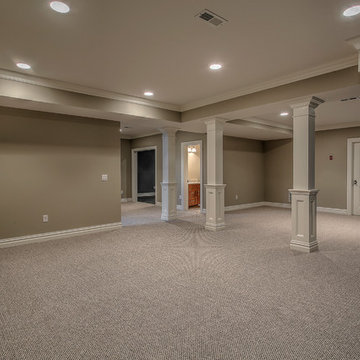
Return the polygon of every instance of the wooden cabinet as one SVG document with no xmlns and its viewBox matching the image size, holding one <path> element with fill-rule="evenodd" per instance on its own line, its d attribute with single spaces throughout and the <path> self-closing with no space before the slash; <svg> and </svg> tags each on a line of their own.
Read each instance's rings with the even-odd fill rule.
<svg viewBox="0 0 360 360">
<path fill-rule="evenodd" d="M 200 184 L 188 184 L 188 205 L 189 207 L 196 206 L 200 205 Z"/>
</svg>

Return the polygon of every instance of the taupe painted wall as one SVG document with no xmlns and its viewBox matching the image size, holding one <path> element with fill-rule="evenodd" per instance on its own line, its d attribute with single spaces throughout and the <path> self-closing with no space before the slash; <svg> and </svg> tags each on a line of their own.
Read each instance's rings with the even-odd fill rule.
<svg viewBox="0 0 360 360">
<path fill-rule="evenodd" d="M 122 198 L 124 199 L 128 199 L 132 197 L 131 190 L 131 141 L 127 139 L 121 139 L 121 180 Z"/>
<path fill-rule="evenodd" d="M 316 133 L 316 161 L 315 166 L 316 170 L 315 175 L 315 185 L 320 191 L 318 195 L 318 205 L 324 207 L 329 207 L 333 208 L 346 209 L 347 205 L 347 146 L 347 138 L 353 138 L 360 137 L 360 127 L 352 128 L 324 131 L 320 131 Z M 329 160 L 329 155 L 333 155 L 333 160 Z"/>
<path fill-rule="evenodd" d="M 315 187 L 320 190 L 318 197 L 318 206 L 331 208 L 346 209 L 347 185 L 346 187 L 347 173 L 347 138 L 353 138 L 360 137 L 360 127 L 352 128 L 322 131 L 316 132 L 316 140 L 315 149 L 316 153 L 315 172 Z M 278 141 L 269 141 L 265 142 L 265 200 L 273 202 L 288 202 L 287 193 L 292 186 L 292 140 L 280 140 Z M 333 155 L 333 160 L 329 160 L 329 155 Z"/>
<path fill-rule="evenodd" d="M 114 122 L 69 116 L 4 108 L 0 108 L 0 187 L 1 191 L 0 212 L 0 238 L 6 238 L 102 224 L 121 222 L 120 167 L 120 147 L 118 123 Z M 101 174 L 108 174 L 109 182 L 101 182 Z M 49 217 L 49 223 L 43 223 L 41 217 L 46 213 Z"/>
<path fill-rule="evenodd" d="M 157 185 L 156 183 L 157 201 L 161 203 L 162 195 L 161 187 L 162 177 L 162 137 L 161 133 L 156 135 L 148 136 L 135 139 L 132 139 L 130 143 L 131 149 L 142 148 L 144 147 L 155 146 L 157 147 Z"/>
<path fill-rule="evenodd" d="M 226 136 L 224 136 L 224 183 L 227 184 L 225 190 L 225 206 L 237 205 L 241 204 L 259 202 L 264 201 L 264 165 L 263 142 L 259 141 Z M 235 198 L 237 193 L 238 199 Z"/>
<path fill-rule="evenodd" d="M 287 203 L 289 199 L 288 196 L 288 189 L 292 189 L 292 156 L 293 154 L 292 139 L 288 139 L 284 140 L 264 141 L 265 179 L 265 201 L 283 203 Z"/>
</svg>

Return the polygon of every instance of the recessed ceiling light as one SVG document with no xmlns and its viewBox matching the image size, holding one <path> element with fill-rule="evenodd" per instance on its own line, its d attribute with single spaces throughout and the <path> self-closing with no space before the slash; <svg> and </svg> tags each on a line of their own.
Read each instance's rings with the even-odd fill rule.
<svg viewBox="0 0 360 360">
<path fill-rule="evenodd" d="M 20 63 L 16 63 L 16 66 L 21 69 L 26 70 L 32 69 L 30 68 L 32 67 L 28 64 L 19 62 Z"/>
<path fill-rule="evenodd" d="M 218 70 L 222 68 L 222 65 L 220 64 L 212 64 L 208 67 L 212 70 Z"/>
<path fill-rule="evenodd" d="M 50 7 L 55 11 L 61 13 L 68 13 L 70 11 L 70 7 L 66 4 L 60 1 L 51 1 L 50 3 Z"/>
<path fill-rule="evenodd" d="M 150 97 L 154 95 L 155 94 L 151 91 L 145 91 L 144 94 L 145 96 L 149 96 Z"/>
<path fill-rule="evenodd" d="M 351 7 L 350 7 L 343 12 L 343 15 L 347 17 L 350 17 L 360 14 L 360 5 L 355 5 Z"/>
<path fill-rule="evenodd" d="M 290 114 L 287 112 L 282 112 L 281 111 L 280 116 L 287 116 Z"/>
</svg>

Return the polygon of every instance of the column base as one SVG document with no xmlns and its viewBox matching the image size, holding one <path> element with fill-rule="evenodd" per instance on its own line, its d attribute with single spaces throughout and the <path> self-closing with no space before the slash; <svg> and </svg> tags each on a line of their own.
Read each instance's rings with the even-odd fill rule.
<svg viewBox="0 0 360 360">
<path fill-rule="evenodd" d="M 171 221 L 176 219 L 177 217 L 176 202 L 176 182 L 163 182 L 161 183 L 162 189 L 162 209 L 161 220 L 164 221 Z"/>
<path fill-rule="evenodd" d="M 225 227 L 225 223 L 221 223 L 223 224 L 215 224 L 217 225 L 209 224 L 205 224 L 205 228 L 206 230 L 215 231 L 223 230 Z"/>
<path fill-rule="evenodd" d="M 318 246 L 318 242 L 316 241 L 314 241 L 310 243 L 306 243 L 300 242 L 296 240 L 291 240 L 290 245 L 290 249 L 297 251 L 299 251 L 309 253 L 317 251 L 319 249 Z"/>
<path fill-rule="evenodd" d="M 225 228 L 224 211 L 224 190 L 227 184 L 205 184 L 206 192 L 206 220 L 205 229 L 207 230 L 216 231 L 221 230 Z"/>
<path fill-rule="evenodd" d="M 310 253 L 318 250 L 318 246 L 316 230 L 316 209 L 317 211 L 316 200 L 318 190 L 315 189 L 311 190 L 289 190 L 291 193 L 292 202 L 291 203 L 292 235 L 290 245 L 290 249 Z"/>
</svg>

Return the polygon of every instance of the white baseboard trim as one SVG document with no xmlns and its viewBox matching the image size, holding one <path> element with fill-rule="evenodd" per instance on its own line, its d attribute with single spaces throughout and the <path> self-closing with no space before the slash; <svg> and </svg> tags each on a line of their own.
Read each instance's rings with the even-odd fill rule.
<svg viewBox="0 0 360 360">
<path fill-rule="evenodd" d="M 157 203 L 154 205 L 159 206 L 161 207 L 162 206 L 162 202 L 156 202 Z"/>
<path fill-rule="evenodd" d="M 176 205 L 176 209 L 178 210 L 182 210 L 180 211 L 184 210 L 182 205 Z"/>
<path fill-rule="evenodd" d="M 72 229 L 38 234 L 21 236 L 19 237 L 0 239 L 0 248 L 9 247 L 18 245 L 34 243 L 75 236 L 83 235 L 88 234 L 118 229 L 122 227 L 121 221 L 116 223 L 113 223 Z"/>
<path fill-rule="evenodd" d="M 264 206 L 277 207 L 282 208 L 286 208 L 290 209 L 291 208 L 291 204 L 289 203 L 284 203 L 268 202 L 264 202 Z"/>
<path fill-rule="evenodd" d="M 140 197 L 146 197 L 155 196 L 155 192 L 149 192 L 147 193 L 137 193 L 137 196 Z"/>
<path fill-rule="evenodd" d="M 322 207 L 317 207 L 317 211 L 320 212 L 330 213 L 342 215 L 348 215 L 347 209 L 330 208 Z M 264 205 L 267 206 L 277 207 L 284 208 L 291 208 L 291 204 L 289 203 L 281 203 L 265 202 Z"/>
<path fill-rule="evenodd" d="M 266 203 L 264 202 L 259 202 L 255 203 L 251 203 L 228 206 L 225 206 L 225 212 L 236 211 L 236 210 L 240 210 L 257 207 L 264 206 L 266 206 Z"/>
<path fill-rule="evenodd" d="M 123 203 L 132 202 L 132 198 L 122 198 L 121 201 Z"/>
<path fill-rule="evenodd" d="M 250 203 L 246 204 L 242 204 L 230 206 L 226 206 L 225 209 L 226 212 L 234 211 L 263 206 L 265 206 L 283 208 L 291 209 L 291 204 L 289 203 L 283 203 L 269 202 L 263 201 L 265 202 Z M 330 213 L 342 215 L 348 215 L 347 209 L 328 208 L 324 207 L 317 207 L 317 211 L 320 212 Z"/>
<path fill-rule="evenodd" d="M 319 212 L 323 212 L 336 214 L 343 215 L 348 215 L 347 209 L 328 208 L 324 207 L 317 207 L 317 211 Z"/>
</svg>

